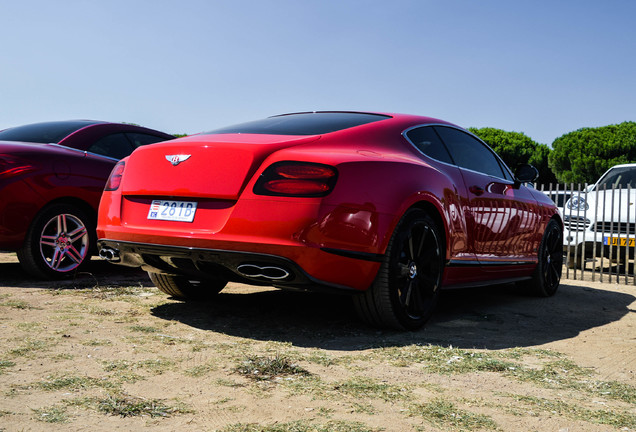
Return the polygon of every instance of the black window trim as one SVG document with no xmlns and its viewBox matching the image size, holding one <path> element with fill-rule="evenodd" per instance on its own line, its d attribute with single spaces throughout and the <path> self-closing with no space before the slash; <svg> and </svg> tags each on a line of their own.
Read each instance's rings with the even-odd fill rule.
<svg viewBox="0 0 636 432">
<path fill-rule="evenodd" d="M 433 130 L 442 144 L 445 148 L 450 158 L 454 162 L 451 164 L 434 158 L 424 153 L 407 135 L 410 131 L 424 127 L 431 126 L 431 127 L 436 126 L 442 125 L 444 124 L 431 123 L 429 124 L 422 124 L 410 127 L 402 132 L 402 136 L 421 154 L 430 159 L 442 164 L 450 166 L 459 167 L 455 162 L 447 146 L 434 128 Z"/>
<path fill-rule="evenodd" d="M 85 150 L 83 150 L 67 146 L 55 143 L 49 143 L 51 144 L 46 144 L 49 145 L 54 146 L 68 150 L 70 150 L 74 152 L 83 154 L 84 156 L 88 156 L 88 155 L 118 162 L 121 159 L 117 159 L 110 156 L 108 156 Z"/>
<path fill-rule="evenodd" d="M 477 136 L 472 133 L 471 132 L 459 127 L 442 123 L 424 123 L 426 124 L 421 124 L 410 127 L 402 132 L 402 136 L 421 154 L 430 159 L 442 164 L 452 166 L 464 170 L 480 174 L 486 176 L 498 179 L 514 184 L 514 175 L 510 169 L 495 151 L 490 146 Z M 483 144 L 495 157 L 503 171 L 507 172 L 513 180 L 495 176 L 482 172 L 463 167 L 461 167 L 455 163 L 451 153 L 448 149 L 448 147 L 444 141 L 434 128 L 433 129 L 440 140 L 445 147 L 453 163 L 451 164 L 431 157 L 422 152 L 408 137 L 407 133 L 414 129 L 427 126 L 434 127 L 439 126 L 454 129 L 467 134 Z"/>
<path fill-rule="evenodd" d="M 54 143 L 48 143 L 47 145 L 58 147 L 66 150 L 70 150 L 76 152 L 81 153 L 85 155 L 89 153 L 87 151 L 68 146 L 62 144 Z"/>
<path fill-rule="evenodd" d="M 117 161 L 122 160 L 113 157 L 104 155 L 89 151 L 81 151 L 87 155 L 95 156 L 98 157 L 114 161 Z"/>
</svg>

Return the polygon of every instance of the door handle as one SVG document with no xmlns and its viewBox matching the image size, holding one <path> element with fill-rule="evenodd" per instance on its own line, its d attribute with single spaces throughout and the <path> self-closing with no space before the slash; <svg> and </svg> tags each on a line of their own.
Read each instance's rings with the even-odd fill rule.
<svg viewBox="0 0 636 432">
<path fill-rule="evenodd" d="M 469 191 L 475 195 L 477 196 L 481 196 L 484 192 L 484 189 L 476 185 L 472 185 L 474 186 L 469 187 Z"/>
</svg>

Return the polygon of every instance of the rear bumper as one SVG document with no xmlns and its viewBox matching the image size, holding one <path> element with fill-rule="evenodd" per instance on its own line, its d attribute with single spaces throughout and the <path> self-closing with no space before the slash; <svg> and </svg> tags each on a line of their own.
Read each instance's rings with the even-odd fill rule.
<svg viewBox="0 0 636 432">
<path fill-rule="evenodd" d="M 285 256 L 258 252 L 212 249 L 130 242 L 116 240 L 100 239 L 97 246 L 101 256 L 116 264 L 141 268 L 150 272 L 181 275 L 201 280 L 212 277 L 255 285 L 269 285 L 281 288 L 320 291 L 354 292 L 366 290 L 371 284 L 379 268 L 381 256 L 362 255 L 349 256 L 347 251 L 331 250 L 327 251 L 308 247 L 301 255 L 313 263 L 312 274 L 295 261 Z"/>
<path fill-rule="evenodd" d="M 238 272 L 232 257 L 247 253 L 258 261 L 271 262 L 276 257 L 294 264 L 294 280 L 267 280 L 268 284 L 290 287 L 301 286 L 305 289 L 312 280 L 318 285 L 343 287 L 363 292 L 370 287 L 379 269 L 383 249 L 394 217 L 390 214 L 381 213 L 371 204 L 352 204 L 333 206 L 324 204 L 321 199 L 245 199 L 234 202 L 214 200 L 199 200 L 193 223 L 184 222 L 148 220 L 151 197 L 127 197 L 107 192 L 102 196 L 97 229 L 98 238 L 102 239 L 98 247 L 107 246 L 120 251 L 121 264 L 145 267 L 151 271 L 186 275 L 186 269 L 201 277 L 210 274 L 207 269 L 227 269 L 235 280 L 247 281 Z M 189 264 L 176 259 L 186 254 Z M 148 248 L 162 248 L 159 252 L 149 252 Z M 252 278 L 251 283 L 264 283 L 257 278 Z"/>
</svg>

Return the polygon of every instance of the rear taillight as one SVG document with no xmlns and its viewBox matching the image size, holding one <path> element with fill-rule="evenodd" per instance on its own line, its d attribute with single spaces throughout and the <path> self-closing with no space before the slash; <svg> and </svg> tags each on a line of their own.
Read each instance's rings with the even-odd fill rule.
<svg viewBox="0 0 636 432">
<path fill-rule="evenodd" d="M 105 187 L 104 191 L 113 191 L 117 190 L 120 186 L 125 166 L 125 161 L 121 161 L 116 164 L 111 173 Z"/>
<path fill-rule="evenodd" d="M 267 168 L 261 175 L 254 188 L 254 193 L 260 195 L 280 196 L 303 197 L 320 197 L 325 196 L 333 190 L 337 179 L 337 171 L 335 167 L 314 163 L 285 161 L 276 163 Z"/>
<path fill-rule="evenodd" d="M 0 154 L 0 178 L 12 177 L 23 174 L 32 171 L 36 168 L 32 164 L 25 160 L 18 157 L 7 154 Z"/>
</svg>

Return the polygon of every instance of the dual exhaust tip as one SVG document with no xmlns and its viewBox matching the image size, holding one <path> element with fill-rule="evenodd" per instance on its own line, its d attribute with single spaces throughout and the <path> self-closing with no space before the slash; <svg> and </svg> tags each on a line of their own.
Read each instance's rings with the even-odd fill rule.
<svg viewBox="0 0 636 432">
<path fill-rule="evenodd" d="M 265 266 L 253 264 L 242 264 L 237 267 L 237 271 L 242 275 L 249 278 L 264 278 L 273 281 L 280 281 L 288 278 L 290 275 L 289 271 L 277 266 Z"/>
<path fill-rule="evenodd" d="M 115 249 L 109 248 L 102 248 L 99 252 L 99 256 L 100 258 L 110 262 L 119 262 L 121 258 L 120 259 L 119 251 Z"/>
<path fill-rule="evenodd" d="M 248 278 L 265 279 L 272 281 L 281 281 L 287 279 L 291 276 L 290 272 L 281 267 L 264 265 L 260 265 L 249 263 L 239 265 L 235 270 L 243 276 Z M 107 261 L 114 263 L 120 262 L 121 259 L 119 251 L 112 248 L 106 247 L 99 250 L 99 257 Z"/>
</svg>

